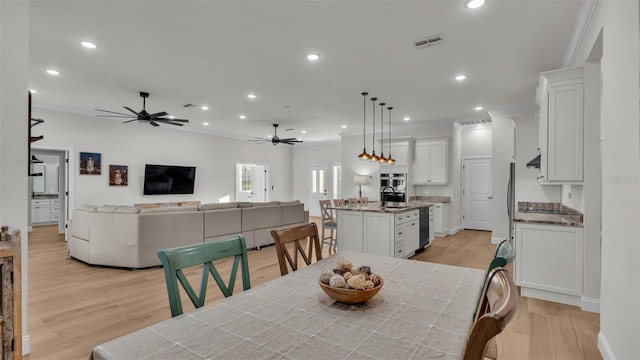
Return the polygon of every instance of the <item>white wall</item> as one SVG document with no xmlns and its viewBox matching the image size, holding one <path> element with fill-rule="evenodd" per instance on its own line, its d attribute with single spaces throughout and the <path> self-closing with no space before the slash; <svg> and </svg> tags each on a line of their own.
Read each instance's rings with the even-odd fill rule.
<svg viewBox="0 0 640 360">
<path fill-rule="evenodd" d="M 509 164 L 515 159 L 515 123 L 511 118 L 502 113 L 490 111 L 493 132 L 492 141 L 492 194 L 493 198 L 492 207 L 492 242 L 499 242 L 499 240 L 508 238 L 509 232 L 509 224 L 508 215 L 506 210 L 507 196 L 507 189 L 509 178 Z"/>
<path fill-rule="evenodd" d="M 474 126 L 465 126 L 461 128 L 461 145 L 462 157 L 492 157 L 492 127 L 489 125 L 484 125 L 480 127 Z"/>
<path fill-rule="evenodd" d="M 526 168 L 526 163 L 533 159 L 538 153 L 538 118 L 533 116 L 529 117 L 522 117 L 514 119 L 515 125 L 516 147 L 515 151 L 516 165 L 516 185 L 515 189 L 516 207 L 518 202 L 561 202 L 561 185 L 547 185 L 541 186 L 537 179 L 539 169 L 530 169 Z"/>
<path fill-rule="evenodd" d="M 28 109 L 27 100 L 29 52 L 29 23 L 28 2 L 0 1 L 0 166 L 0 224 L 9 226 L 10 230 L 20 230 L 22 235 L 22 321 L 23 353 L 29 353 L 29 339 L 27 335 L 27 312 L 28 294 L 27 290 L 28 262 L 28 208 L 29 204 L 27 166 Z"/>
<path fill-rule="evenodd" d="M 341 158 L 340 151 L 341 147 L 339 143 L 333 144 L 295 146 L 292 151 L 291 174 L 292 172 L 292 198 L 305 202 L 305 209 L 308 210 L 307 197 L 307 167 L 310 165 L 326 165 L 330 175 L 328 178 L 330 194 L 333 194 L 332 169 L 333 165 L 340 164 Z"/>
<path fill-rule="evenodd" d="M 269 200 L 291 200 L 291 148 L 286 146 L 258 145 L 246 141 L 217 137 L 164 126 L 156 127 L 141 123 L 122 123 L 108 119 L 34 108 L 34 115 L 46 121 L 37 128 L 44 137 L 38 146 L 68 147 L 73 148 L 76 155 L 80 152 L 90 152 L 101 153 L 102 174 L 98 176 L 92 175 L 79 175 L 77 169 L 73 175 L 75 182 L 75 205 L 88 204 L 130 204 L 146 202 L 168 202 L 198 200 L 204 203 L 217 202 L 226 197 L 234 200 L 235 162 L 268 164 L 270 169 L 270 185 L 274 188 L 269 195 Z M 195 190 L 193 195 L 143 195 L 144 165 L 148 164 L 196 166 Z M 128 187 L 114 187 L 108 185 L 108 167 L 110 165 L 129 165 Z"/>
<path fill-rule="evenodd" d="M 601 66 L 602 90 L 601 98 L 602 174 L 602 274 L 599 347 L 605 359 L 635 359 L 640 353 L 640 326 L 640 282 L 637 277 L 640 272 L 640 221 L 640 208 L 640 146 L 639 107 L 640 89 L 639 82 L 640 44 L 639 6 L 637 1 L 598 1 L 573 65 L 581 65 L 586 62 L 601 32 L 603 53 Z"/>
</svg>

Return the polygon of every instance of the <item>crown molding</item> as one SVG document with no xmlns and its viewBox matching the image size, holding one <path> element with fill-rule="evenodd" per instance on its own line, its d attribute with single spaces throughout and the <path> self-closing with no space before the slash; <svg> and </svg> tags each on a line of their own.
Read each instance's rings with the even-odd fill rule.
<svg viewBox="0 0 640 360">
<path fill-rule="evenodd" d="M 571 38 L 569 46 L 566 52 L 562 66 L 564 68 L 572 66 L 574 62 L 579 48 L 582 44 L 583 39 L 597 2 L 597 0 L 583 0 L 579 12 Z"/>
</svg>

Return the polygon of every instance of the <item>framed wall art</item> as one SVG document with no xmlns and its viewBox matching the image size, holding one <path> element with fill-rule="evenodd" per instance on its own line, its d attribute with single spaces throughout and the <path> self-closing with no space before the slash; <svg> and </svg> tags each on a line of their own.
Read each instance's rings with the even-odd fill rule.
<svg viewBox="0 0 640 360">
<path fill-rule="evenodd" d="M 99 153 L 80 152 L 80 175 L 101 175 L 101 154 Z"/>
<path fill-rule="evenodd" d="M 128 186 L 128 165 L 109 165 L 109 186 Z"/>
</svg>

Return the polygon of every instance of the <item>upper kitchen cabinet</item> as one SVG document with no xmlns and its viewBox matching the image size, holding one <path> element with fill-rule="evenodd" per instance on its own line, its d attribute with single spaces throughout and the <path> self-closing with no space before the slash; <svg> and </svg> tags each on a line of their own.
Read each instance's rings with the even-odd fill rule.
<svg viewBox="0 0 640 360">
<path fill-rule="evenodd" d="M 415 160 L 413 164 L 413 185 L 446 185 L 449 183 L 448 168 L 448 156 L 449 144 L 447 140 L 417 140 L 415 146 Z"/>
<path fill-rule="evenodd" d="M 381 164 L 382 167 L 387 166 L 408 166 L 412 163 L 413 159 L 412 155 L 412 151 L 414 144 L 413 138 L 394 138 L 396 139 L 391 139 L 390 143 L 385 142 L 383 146 L 383 151 L 386 157 L 389 155 L 389 147 L 390 145 L 391 156 L 396 160 L 394 165 L 385 165 Z"/>
<path fill-rule="evenodd" d="M 539 180 L 543 184 L 583 183 L 584 106 L 584 75 L 583 67 L 576 67 L 540 73 L 537 102 L 540 107 L 539 122 L 539 150 L 541 155 Z"/>
</svg>

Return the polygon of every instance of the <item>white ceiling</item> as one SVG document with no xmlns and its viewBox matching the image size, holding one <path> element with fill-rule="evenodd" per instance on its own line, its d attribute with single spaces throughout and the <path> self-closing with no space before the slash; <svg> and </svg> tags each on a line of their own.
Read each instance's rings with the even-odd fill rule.
<svg viewBox="0 0 640 360">
<path fill-rule="evenodd" d="M 491 0 L 481 9 L 467 9 L 461 0 L 431 1 L 384 1 L 77 1 L 30 1 L 30 87 L 38 91 L 34 96 L 35 106 L 64 108 L 74 111 L 95 114 L 94 108 L 123 112 L 123 105 L 141 111 L 142 103 L 138 91 L 151 92 L 146 108 L 150 112 L 166 111 L 178 117 L 192 120 L 185 129 L 245 139 L 272 133 L 271 123 L 280 123 L 279 136 L 302 138 L 305 142 L 338 141 L 340 133 L 362 133 L 362 91 L 366 91 L 393 106 L 393 129 L 436 121 L 487 118 L 486 111 L 476 112 L 474 106 L 498 110 L 533 105 L 539 72 L 561 67 L 580 7 L 580 1 Z M 425 49 L 415 49 L 413 42 L 423 37 L 442 33 L 444 44 Z M 311 64 L 305 57 L 312 50 L 322 55 L 320 61 Z M 92 51 L 78 45 L 81 40 L 93 41 L 99 47 Z M 209 111 L 181 107 L 187 103 L 209 106 Z M 118 120 L 104 118 L 118 126 L 148 126 L 141 123 L 118 124 Z M 457 83 L 452 77 L 459 73 L 467 74 L 467 81 Z M 371 128 L 371 102 L 367 101 L 367 128 Z M 54 77 L 45 73 L 46 68 L 56 68 L 62 74 Z M 245 96 L 253 92 L 259 97 L 251 102 Z M 410 116 L 412 121 L 402 122 L 403 116 Z M 375 124 L 379 128 L 379 105 Z M 244 113 L 248 119 L 238 119 Z"/>
</svg>

